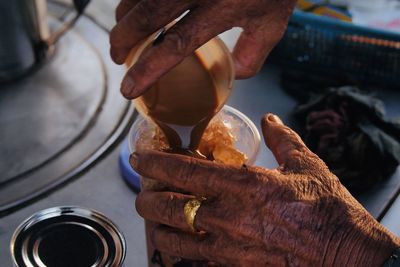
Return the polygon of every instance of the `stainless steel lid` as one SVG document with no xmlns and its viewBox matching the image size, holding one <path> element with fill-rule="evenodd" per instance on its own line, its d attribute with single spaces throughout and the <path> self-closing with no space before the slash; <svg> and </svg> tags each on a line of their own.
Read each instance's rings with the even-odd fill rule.
<svg viewBox="0 0 400 267">
<path fill-rule="evenodd" d="M 117 267 L 122 266 L 125 256 L 126 248 L 126 244 L 123 236 L 114 223 L 99 212 L 79 207 L 55 207 L 40 211 L 25 220 L 15 231 L 12 237 L 10 245 L 11 253 L 15 266 L 22 267 L 37 267 L 57 267 L 72 266 L 76 267 L 103 266 Z"/>
</svg>

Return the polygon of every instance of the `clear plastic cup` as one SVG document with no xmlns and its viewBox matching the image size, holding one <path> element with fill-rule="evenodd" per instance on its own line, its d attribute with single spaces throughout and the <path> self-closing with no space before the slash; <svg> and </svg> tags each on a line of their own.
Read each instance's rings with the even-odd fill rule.
<svg viewBox="0 0 400 267">
<path fill-rule="evenodd" d="M 255 163 L 259 151 L 261 138 L 257 128 L 249 118 L 238 110 L 232 107 L 225 105 L 219 113 L 215 116 L 211 122 L 214 120 L 222 120 L 226 124 L 230 124 L 235 128 L 233 132 L 235 140 L 235 148 L 247 156 L 246 164 L 251 165 Z M 136 143 L 143 134 L 151 135 L 155 130 L 157 126 L 152 122 L 146 119 L 140 114 L 139 116 L 131 128 L 128 135 L 129 149 L 132 154 L 136 149 Z"/>
<path fill-rule="evenodd" d="M 260 146 L 260 135 L 255 125 L 249 118 L 239 111 L 229 106 L 225 105 L 217 115 L 212 120 L 221 120 L 224 124 L 232 127 L 232 134 L 235 140 L 235 148 L 247 156 L 246 165 L 252 165 L 256 160 Z M 130 153 L 135 152 L 138 141 L 146 142 L 146 137 L 151 138 L 157 126 L 154 123 L 139 116 L 138 118 L 131 128 L 128 137 Z M 181 260 L 158 252 L 152 247 L 149 241 L 149 234 L 151 230 L 155 225 L 151 222 L 146 221 L 145 224 L 146 238 L 148 258 L 148 267 L 155 267 L 161 265 L 153 260 L 161 260 L 163 265 L 162 266 L 171 267 L 175 264 L 177 260 Z M 167 190 L 173 190 L 165 184 L 149 178 L 141 177 L 141 184 L 142 190 L 162 191 Z M 202 266 L 202 264 L 194 261 L 193 264 L 189 263 L 184 266 Z"/>
</svg>

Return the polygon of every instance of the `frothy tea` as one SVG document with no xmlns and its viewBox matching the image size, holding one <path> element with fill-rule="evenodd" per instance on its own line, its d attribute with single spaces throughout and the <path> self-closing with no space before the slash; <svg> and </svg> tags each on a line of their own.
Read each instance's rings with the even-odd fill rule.
<svg viewBox="0 0 400 267">
<path fill-rule="evenodd" d="M 210 64 L 207 66 L 206 60 L 202 55 L 201 50 L 197 50 L 164 75 L 149 89 L 140 97 L 136 101 L 137 106 L 140 111 L 149 117 L 158 125 L 165 135 L 172 150 L 197 152 L 201 138 L 209 122 L 222 107 L 230 93 L 231 87 L 228 82 L 218 82 L 218 77 L 214 77 L 223 72 L 221 63 Z"/>
</svg>

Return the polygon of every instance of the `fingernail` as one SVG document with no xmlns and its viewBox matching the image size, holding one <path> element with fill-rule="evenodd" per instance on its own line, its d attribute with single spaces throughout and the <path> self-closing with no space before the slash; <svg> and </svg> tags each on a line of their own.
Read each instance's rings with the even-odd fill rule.
<svg viewBox="0 0 400 267">
<path fill-rule="evenodd" d="M 132 77 L 128 75 L 126 75 L 121 84 L 121 91 L 124 96 L 128 98 L 130 98 L 129 97 L 131 93 L 134 89 L 135 83 Z"/>
<path fill-rule="evenodd" d="M 281 124 L 283 124 L 280 118 L 277 116 L 273 114 L 269 114 L 267 117 L 267 120 L 270 122 Z"/>
<path fill-rule="evenodd" d="M 133 169 L 137 169 L 138 163 L 138 156 L 136 152 L 135 152 L 130 155 L 130 159 L 129 161 Z"/>
</svg>

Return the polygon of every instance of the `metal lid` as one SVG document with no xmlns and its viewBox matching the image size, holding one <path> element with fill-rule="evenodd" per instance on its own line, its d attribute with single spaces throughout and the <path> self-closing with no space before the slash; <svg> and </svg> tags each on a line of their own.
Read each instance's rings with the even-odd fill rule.
<svg viewBox="0 0 400 267">
<path fill-rule="evenodd" d="M 15 231 L 12 237 L 10 245 L 11 253 L 15 266 L 22 267 L 56 267 L 73 266 L 77 267 L 102 266 L 117 267 L 122 266 L 125 256 L 126 248 L 126 244 L 123 236 L 114 223 L 99 212 L 79 207 L 55 207 L 39 211 L 24 221 Z"/>
</svg>

